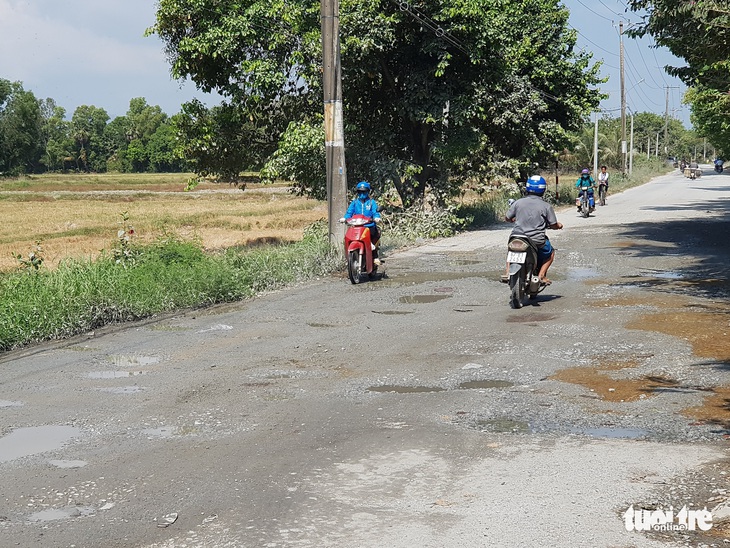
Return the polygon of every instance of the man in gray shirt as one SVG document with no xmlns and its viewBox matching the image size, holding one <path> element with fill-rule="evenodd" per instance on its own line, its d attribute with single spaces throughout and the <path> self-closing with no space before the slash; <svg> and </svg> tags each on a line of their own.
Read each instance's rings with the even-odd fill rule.
<svg viewBox="0 0 730 548">
<path fill-rule="evenodd" d="M 546 228 L 563 229 L 562 223 L 558 222 L 553 207 L 542 199 L 547 186 L 545 179 L 537 174 L 528 179 L 526 186 L 527 196 L 512 203 L 506 214 L 506 221 L 516 223 L 511 235 L 527 236 L 538 248 L 538 260 L 540 264 L 539 276 L 542 283 L 548 286 L 551 282 L 547 277 L 547 272 L 554 259 L 555 252 L 546 234 Z M 507 265 L 507 273 L 509 270 L 509 265 Z"/>
</svg>

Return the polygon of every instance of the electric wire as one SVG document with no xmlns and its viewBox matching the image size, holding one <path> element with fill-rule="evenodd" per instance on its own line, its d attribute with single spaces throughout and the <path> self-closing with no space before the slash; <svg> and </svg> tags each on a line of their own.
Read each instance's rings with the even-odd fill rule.
<svg viewBox="0 0 730 548">
<path fill-rule="evenodd" d="M 610 19 L 598 13 L 591 8 L 585 4 L 580 0 L 576 0 L 576 1 L 592 13 L 597 16 L 608 21 L 613 22 L 612 19 Z"/>
</svg>

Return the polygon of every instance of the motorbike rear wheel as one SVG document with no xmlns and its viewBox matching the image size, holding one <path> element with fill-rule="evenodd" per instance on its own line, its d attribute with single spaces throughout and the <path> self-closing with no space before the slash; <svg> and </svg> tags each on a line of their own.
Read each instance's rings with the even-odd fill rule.
<svg viewBox="0 0 730 548">
<path fill-rule="evenodd" d="M 586 218 L 589 216 L 590 212 L 590 208 L 588 199 L 583 199 L 581 202 L 581 213 L 582 217 Z"/>
<path fill-rule="evenodd" d="M 523 306 L 524 290 L 524 282 L 525 278 L 524 271 L 524 265 L 518 273 L 511 275 L 509 281 L 509 285 L 511 293 L 510 296 L 510 307 L 517 310 Z"/>
<path fill-rule="evenodd" d="M 355 250 L 351 250 L 348 254 L 348 275 L 352 284 L 356 284 L 360 283 L 361 264 L 359 251 Z"/>
</svg>

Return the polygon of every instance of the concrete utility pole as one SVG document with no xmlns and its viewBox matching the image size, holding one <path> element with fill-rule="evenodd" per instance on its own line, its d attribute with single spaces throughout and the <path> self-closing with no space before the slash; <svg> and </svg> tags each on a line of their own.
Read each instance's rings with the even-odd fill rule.
<svg viewBox="0 0 730 548">
<path fill-rule="evenodd" d="M 343 246 L 345 226 L 336 221 L 344 214 L 347 204 L 347 183 L 344 148 L 344 127 L 343 118 L 339 31 L 339 0 L 321 0 L 321 21 L 323 56 L 324 118 L 326 146 L 326 177 L 328 205 L 329 236 L 330 244 L 344 254 Z"/>
<path fill-rule="evenodd" d="M 628 172 L 630 177 L 632 173 L 633 163 L 634 146 L 633 142 L 634 134 L 634 115 L 632 111 L 631 115 L 630 132 L 629 156 L 629 168 Z"/>
<path fill-rule="evenodd" d="M 666 158 L 668 151 L 667 141 L 668 143 L 668 130 L 669 108 L 669 85 L 666 88 L 666 101 L 665 114 L 664 137 L 664 152 Z"/>
<path fill-rule="evenodd" d="M 593 154 L 594 158 L 593 167 L 593 174 L 595 178 L 597 176 L 598 168 L 598 114 L 596 111 L 596 115 L 594 131 L 594 139 Z"/>
<path fill-rule="evenodd" d="M 626 102 L 624 76 L 624 56 L 623 33 L 623 21 L 619 21 L 620 50 L 620 85 L 621 107 L 621 141 L 622 163 L 622 175 L 626 174 L 627 153 L 626 134 Z"/>
</svg>

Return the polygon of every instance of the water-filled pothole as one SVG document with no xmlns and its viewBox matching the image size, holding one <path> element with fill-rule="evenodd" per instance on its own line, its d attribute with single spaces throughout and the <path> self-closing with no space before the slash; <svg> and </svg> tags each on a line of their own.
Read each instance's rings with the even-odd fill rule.
<svg viewBox="0 0 730 548">
<path fill-rule="evenodd" d="M 159 357 L 153 356 L 116 355 L 109 355 L 108 360 L 117 367 L 134 367 L 147 366 L 157 364 L 161 361 Z"/>
<path fill-rule="evenodd" d="M 476 427 L 481 431 L 497 433 L 531 433 L 532 429 L 529 422 L 507 418 L 497 418 L 493 419 L 484 419 L 476 421 Z"/>
<path fill-rule="evenodd" d="M 567 274 L 566 279 L 570 281 L 578 281 L 586 279 L 598 277 L 600 275 L 598 271 L 592 268 L 570 268 Z"/>
<path fill-rule="evenodd" d="M 504 380 L 474 380 L 460 383 L 458 387 L 461 389 L 480 389 L 501 388 L 505 388 L 514 386 L 514 383 Z"/>
<path fill-rule="evenodd" d="M 98 371 L 96 372 L 91 372 L 87 374 L 87 377 L 93 379 L 107 379 L 124 378 L 136 376 L 143 375 L 147 373 L 146 371 Z"/>
<path fill-rule="evenodd" d="M 377 386 L 371 386 L 366 390 L 373 392 L 390 392 L 403 394 L 414 393 L 423 393 L 444 391 L 445 389 L 441 387 L 417 386 L 382 385 Z"/>
<path fill-rule="evenodd" d="M 79 460 L 49 460 L 48 463 L 58 468 L 67 469 L 72 469 L 84 467 L 88 464 L 87 461 Z"/>
<path fill-rule="evenodd" d="M 59 449 L 66 443 L 81 434 L 80 429 L 72 426 L 59 426 L 48 425 L 34 427 L 18 428 L 0 439 L 0 463 L 10 461 L 22 457 Z"/>
<path fill-rule="evenodd" d="M 34 513 L 27 517 L 29 521 L 40 522 L 44 522 L 60 520 L 93 515 L 95 511 L 94 507 L 82 506 L 69 506 L 71 507 L 59 508 L 49 508 Z"/>
<path fill-rule="evenodd" d="M 403 296 L 399 298 L 399 302 L 406 304 L 425 304 L 437 302 L 441 300 L 446 299 L 451 297 L 451 295 L 446 295 L 442 294 L 432 295 L 426 294 L 424 295 L 415 295 Z"/>
<path fill-rule="evenodd" d="M 399 285 L 410 284 L 414 285 L 431 282 L 444 282 L 472 278 L 480 278 L 489 277 L 489 273 L 483 271 L 477 272 L 419 272 L 405 271 L 403 272 L 389 272 L 388 278 L 379 282 L 379 285 Z"/>
</svg>

